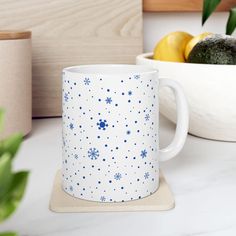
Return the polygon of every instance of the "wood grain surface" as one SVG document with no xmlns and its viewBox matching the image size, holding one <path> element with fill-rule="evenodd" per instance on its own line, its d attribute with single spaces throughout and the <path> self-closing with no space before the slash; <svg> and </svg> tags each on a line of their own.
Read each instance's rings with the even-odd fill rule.
<svg viewBox="0 0 236 236">
<path fill-rule="evenodd" d="M 32 31 L 33 57 L 33 117 L 50 116 L 61 116 L 61 69 L 68 66 L 83 64 L 104 63 L 135 63 L 135 55 L 142 53 L 142 4 L 141 0 L 60 0 L 16 0 L 0 0 L 0 30 L 24 29 Z"/>
<path fill-rule="evenodd" d="M 143 0 L 143 10 L 146 12 L 190 12 L 201 11 L 202 9 L 203 0 Z M 228 11 L 231 7 L 236 6 L 236 0 L 222 0 L 222 1 L 219 6 L 218 5 L 217 11 Z"/>
<path fill-rule="evenodd" d="M 31 38 L 31 32 L 29 31 L 15 31 L 1 30 L 0 33 L 0 40 L 7 40 L 14 39 L 12 40 L 19 39 L 27 39 Z"/>
</svg>

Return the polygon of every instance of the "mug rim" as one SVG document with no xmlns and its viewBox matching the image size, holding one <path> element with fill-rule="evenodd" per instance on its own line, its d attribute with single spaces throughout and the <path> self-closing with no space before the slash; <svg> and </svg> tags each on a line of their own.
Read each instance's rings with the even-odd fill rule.
<svg viewBox="0 0 236 236">
<path fill-rule="evenodd" d="M 118 75 L 128 75 L 132 74 L 135 75 L 137 74 L 142 75 L 147 74 L 158 73 L 158 69 L 152 67 L 148 65 L 144 65 L 126 64 L 89 64 L 85 65 L 78 65 L 67 67 L 62 70 L 64 73 L 68 73 L 76 75 L 107 75 L 111 76 Z M 106 71 L 110 69 L 110 72 Z"/>
</svg>

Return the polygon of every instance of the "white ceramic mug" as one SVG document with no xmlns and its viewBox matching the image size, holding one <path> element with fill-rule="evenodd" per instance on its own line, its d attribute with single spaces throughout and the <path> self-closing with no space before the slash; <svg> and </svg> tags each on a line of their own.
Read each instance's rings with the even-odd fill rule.
<svg viewBox="0 0 236 236">
<path fill-rule="evenodd" d="M 139 199 L 151 195 L 159 188 L 159 161 L 165 161 L 175 156 L 183 148 L 188 129 L 188 107 L 182 90 L 178 84 L 170 79 L 158 79 L 158 71 L 150 67 L 137 65 L 86 65 L 66 68 L 63 71 L 63 94 L 62 98 L 63 108 L 63 166 L 62 170 L 63 188 L 68 194 L 82 199 L 105 202 L 118 202 Z M 171 144 L 165 148 L 159 151 L 159 121 L 158 90 L 164 86 L 170 87 L 174 92 L 176 98 L 178 118 L 175 136 Z"/>
</svg>

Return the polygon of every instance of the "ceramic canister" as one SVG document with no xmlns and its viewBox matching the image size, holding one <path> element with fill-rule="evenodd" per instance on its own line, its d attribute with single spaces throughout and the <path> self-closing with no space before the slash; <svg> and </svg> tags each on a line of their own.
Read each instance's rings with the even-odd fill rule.
<svg viewBox="0 0 236 236">
<path fill-rule="evenodd" d="M 0 108 L 4 109 L 5 113 L 4 126 L 3 130 L 0 134 L 1 139 L 2 138 L 14 133 L 21 132 L 24 136 L 30 132 L 32 124 L 32 88 L 31 90 L 32 84 L 32 80 L 31 37 L 31 32 L 25 31 L 0 31 L 0 101 Z"/>
<path fill-rule="evenodd" d="M 106 202 L 119 202 L 133 200 L 149 196 L 157 190 L 159 185 L 159 162 L 169 159 L 176 155 L 182 148 L 185 140 L 188 128 L 188 109 L 182 90 L 175 81 L 158 78 L 158 72 L 154 69 L 146 66 L 128 65 L 89 65 L 67 68 L 63 70 L 63 93 L 62 97 L 63 111 L 63 164 L 62 173 L 64 190 L 72 196 L 88 200 Z M 166 148 L 159 150 L 159 104 L 158 91 L 162 86 L 168 86 L 175 92 L 177 105 L 178 121 L 176 132 L 173 142 Z"/>
</svg>

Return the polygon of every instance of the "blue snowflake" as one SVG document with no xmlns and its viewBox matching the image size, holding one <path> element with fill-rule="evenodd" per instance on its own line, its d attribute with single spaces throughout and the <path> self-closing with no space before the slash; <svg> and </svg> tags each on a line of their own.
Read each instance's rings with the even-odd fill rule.
<svg viewBox="0 0 236 236">
<path fill-rule="evenodd" d="M 150 118 L 150 115 L 148 114 L 145 115 L 145 119 L 147 122 Z"/>
<path fill-rule="evenodd" d="M 79 157 L 78 154 L 75 154 L 74 157 L 76 159 L 80 158 Z"/>
<path fill-rule="evenodd" d="M 99 156 L 99 151 L 95 148 L 90 148 L 88 151 L 88 157 L 92 160 L 96 160 Z"/>
<path fill-rule="evenodd" d="M 73 191 L 73 187 L 71 186 L 69 187 L 70 191 Z"/>
<path fill-rule="evenodd" d="M 128 91 L 128 95 L 131 96 L 132 95 L 132 91 Z"/>
<path fill-rule="evenodd" d="M 129 130 L 126 132 L 127 134 L 128 135 L 132 132 Z"/>
<path fill-rule="evenodd" d="M 150 175 L 149 172 L 147 172 L 144 174 L 144 178 L 147 179 L 148 179 Z"/>
<path fill-rule="evenodd" d="M 65 102 L 67 102 L 69 100 L 69 96 L 67 92 L 66 94 L 65 92 L 64 97 Z"/>
<path fill-rule="evenodd" d="M 112 98 L 111 97 L 107 97 L 105 100 L 107 104 L 111 104 L 112 100 Z"/>
<path fill-rule="evenodd" d="M 140 75 L 134 75 L 134 79 L 139 79 L 140 77 Z"/>
<path fill-rule="evenodd" d="M 106 200 L 106 197 L 105 196 L 101 196 L 100 200 L 103 202 L 107 201 Z"/>
<path fill-rule="evenodd" d="M 115 181 L 116 180 L 120 180 L 122 177 L 121 173 L 116 173 L 114 176 Z"/>
<path fill-rule="evenodd" d="M 144 150 L 142 150 L 140 155 L 143 159 L 144 158 L 147 156 L 147 152 L 145 148 Z"/>
<path fill-rule="evenodd" d="M 71 123 L 70 122 L 69 127 L 72 131 L 74 129 L 74 125 Z"/>
<path fill-rule="evenodd" d="M 97 122 L 98 129 L 106 130 L 106 127 L 108 127 L 107 121 L 105 120 L 99 119 L 99 122 Z"/>
<path fill-rule="evenodd" d="M 89 78 L 85 78 L 84 80 L 84 84 L 87 85 L 89 85 L 91 81 L 90 80 Z"/>
</svg>

